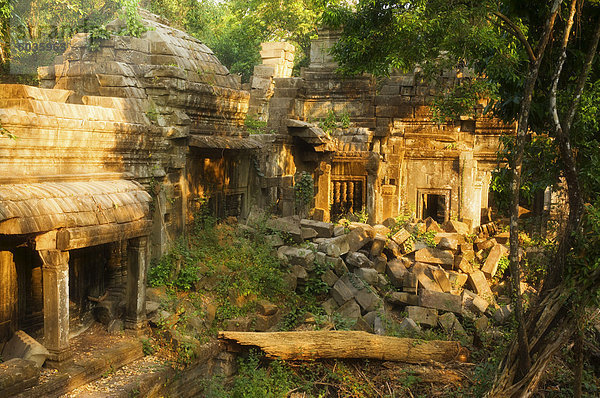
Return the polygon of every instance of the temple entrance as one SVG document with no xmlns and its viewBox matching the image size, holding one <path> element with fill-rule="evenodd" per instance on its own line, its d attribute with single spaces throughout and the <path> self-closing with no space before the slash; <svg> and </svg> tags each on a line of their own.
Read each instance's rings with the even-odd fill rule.
<svg viewBox="0 0 600 398">
<path fill-rule="evenodd" d="M 448 220 L 449 218 L 449 212 L 450 190 L 428 190 L 423 189 L 418 191 L 418 214 L 420 219 L 424 220 L 430 217 L 440 224 Z"/>
</svg>

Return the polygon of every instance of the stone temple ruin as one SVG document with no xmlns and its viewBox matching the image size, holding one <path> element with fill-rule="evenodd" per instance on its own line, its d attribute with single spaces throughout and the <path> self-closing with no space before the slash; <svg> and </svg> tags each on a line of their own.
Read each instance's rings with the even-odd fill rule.
<svg viewBox="0 0 600 398">
<path fill-rule="evenodd" d="M 346 78 L 338 76 L 328 50 L 337 39 L 334 32 L 323 31 L 312 44 L 310 66 L 302 70 L 300 77 L 292 77 L 294 47 L 287 43 L 263 43 L 262 60 L 248 86 L 221 64 L 211 50 L 190 35 L 170 27 L 154 15 L 143 12 L 143 23 L 150 28 L 140 38 L 113 36 L 92 52 L 83 33 L 75 36 L 66 52 L 51 65 L 38 70 L 42 86 L 0 85 L 0 123 L 19 139 L 0 136 L 0 342 L 6 342 L 18 329 L 40 338 L 54 362 L 69 357 L 69 332 L 84 316 L 123 318 L 126 328 L 139 328 L 145 317 L 145 276 L 150 258 L 159 257 L 185 230 L 203 203 L 218 217 L 246 218 L 253 206 L 274 209 L 281 217 L 297 214 L 294 185 L 299 172 L 309 173 L 314 179 L 313 219 L 328 222 L 348 213 L 366 211 L 369 223 L 378 223 L 411 209 L 419 219 L 464 221 L 472 230 L 482 224 L 482 210 L 487 209 L 490 174 L 495 165 L 499 137 L 513 128 L 484 116 L 438 125 L 431 120 L 429 104 L 435 91 L 416 74 L 394 75 L 381 82 L 368 75 Z M 248 116 L 266 123 L 265 134 L 250 134 L 244 123 Z M 319 121 L 343 115 L 345 122 L 326 129 Z M 451 85 L 457 74 L 447 73 L 443 79 Z M 108 28 L 118 29 L 121 21 L 114 21 Z"/>
</svg>

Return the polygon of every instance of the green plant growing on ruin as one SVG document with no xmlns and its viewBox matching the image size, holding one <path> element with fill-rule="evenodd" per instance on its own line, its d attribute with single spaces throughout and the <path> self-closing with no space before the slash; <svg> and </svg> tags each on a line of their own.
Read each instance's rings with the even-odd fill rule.
<svg viewBox="0 0 600 398">
<path fill-rule="evenodd" d="M 265 134 L 266 132 L 267 122 L 265 121 L 260 120 L 256 118 L 251 115 L 247 115 L 244 124 L 249 134 Z"/>
<path fill-rule="evenodd" d="M 138 12 L 139 0 L 120 0 L 122 7 L 119 17 L 126 22 L 126 27 L 123 31 L 119 32 L 123 35 L 127 35 L 135 37 L 139 37 L 148 30 L 143 24 L 140 16 Z"/>
<path fill-rule="evenodd" d="M 330 135 L 334 130 L 338 128 L 347 129 L 350 125 L 351 122 L 349 112 L 343 112 L 339 115 L 333 110 L 329 110 L 326 117 L 320 119 L 318 123 L 318 127 L 322 129 L 326 134 Z"/>
<path fill-rule="evenodd" d="M 12 133 L 4 127 L 3 127 L 1 123 L 0 124 L 0 136 L 4 136 L 14 140 L 18 139 L 17 138 L 17 136 Z"/>
<path fill-rule="evenodd" d="M 367 223 L 369 218 L 369 214 L 365 206 L 363 206 L 361 210 L 359 212 L 355 213 L 355 215 L 360 223 Z"/>
<path fill-rule="evenodd" d="M 504 275 L 505 271 L 508 269 L 509 265 L 509 260 L 507 256 L 503 256 L 499 259 L 496 273 L 494 277 L 497 280 L 501 280 Z"/>
<path fill-rule="evenodd" d="M 314 181 L 311 175 L 306 172 L 302 172 L 296 180 L 294 187 L 294 190 L 296 202 L 296 206 L 299 212 L 304 213 L 307 211 L 307 207 L 311 204 L 314 196 Z"/>
</svg>

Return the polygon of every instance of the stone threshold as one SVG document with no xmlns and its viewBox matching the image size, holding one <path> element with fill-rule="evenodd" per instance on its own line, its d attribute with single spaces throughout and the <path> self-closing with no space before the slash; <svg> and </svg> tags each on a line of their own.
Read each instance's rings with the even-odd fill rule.
<svg viewBox="0 0 600 398">
<path fill-rule="evenodd" d="M 93 381 L 101 377 L 143 357 L 142 344 L 140 341 L 127 341 L 116 344 L 112 347 L 105 348 L 94 351 L 92 356 L 74 359 L 66 363 L 61 365 L 58 373 L 49 377 L 46 381 L 40 383 L 26 390 L 15 396 L 19 398 L 48 397 L 58 397 L 68 393 L 76 388 Z"/>
</svg>

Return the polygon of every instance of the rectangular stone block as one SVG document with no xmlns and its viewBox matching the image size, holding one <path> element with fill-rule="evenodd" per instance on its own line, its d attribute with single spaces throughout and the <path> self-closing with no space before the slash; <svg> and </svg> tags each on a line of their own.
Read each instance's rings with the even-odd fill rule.
<svg viewBox="0 0 600 398">
<path fill-rule="evenodd" d="M 457 313 L 462 313 L 462 299 L 460 296 L 449 293 L 442 293 L 424 289 L 419 292 L 419 300 L 420 306 L 430 308 L 434 308 L 439 310 L 452 312 Z"/>
<path fill-rule="evenodd" d="M 431 327 L 435 327 L 438 321 L 438 317 L 437 310 L 435 309 L 419 307 L 420 306 L 407 306 L 408 317 L 417 323 L 417 324 L 430 326 Z"/>
<path fill-rule="evenodd" d="M 404 283 L 404 278 L 407 273 L 408 275 L 408 270 L 404 265 L 401 260 L 396 258 L 391 260 L 387 263 L 386 270 L 386 274 L 390 280 L 391 283 L 396 287 L 401 288 Z"/>
<path fill-rule="evenodd" d="M 508 251 L 505 246 L 498 244 L 493 246 L 484 264 L 481 269 L 486 276 L 486 277 L 491 278 L 496 274 L 498 266 L 500 259 L 508 253 Z"/>
<path fill-rule="evenodd" d="M 489 302 L 493 301 L 493 293 L 485 276 L 483 272 L 479 270 L 469 273 L 468 283 L 475 293 Z"/>
<path fill-rule="evenodd" d="M 417 251 L 415 254 L 415 261 L 420 262 L 434 264 L 438 264 L 452 267 L 454 264 L 454 254 L 450 251 L 442 250 L 435 248 L 428 247 Z"/>
<path fill-rule="evenodd" d="M 303 219 L 300 223 L 302 227 L 314 229 L 317 233 L 319 237 L 325 238 L 329 238 L 333 236 L 334 228 L 334 224 L 325 222 Z"/>
</svg>

